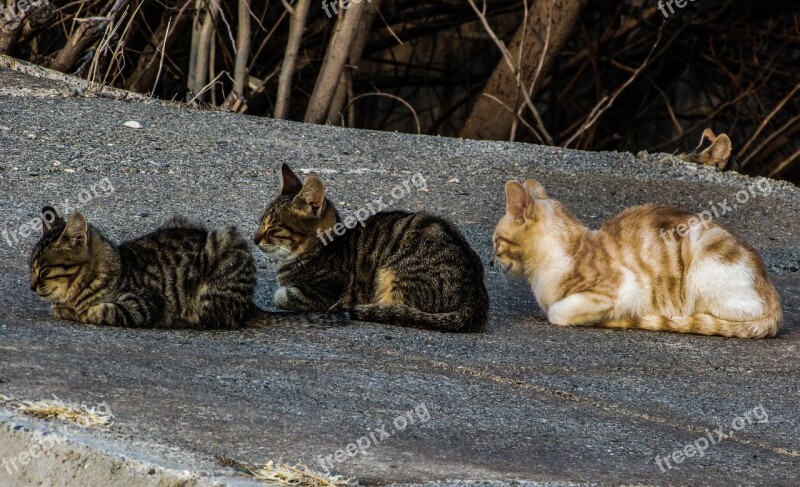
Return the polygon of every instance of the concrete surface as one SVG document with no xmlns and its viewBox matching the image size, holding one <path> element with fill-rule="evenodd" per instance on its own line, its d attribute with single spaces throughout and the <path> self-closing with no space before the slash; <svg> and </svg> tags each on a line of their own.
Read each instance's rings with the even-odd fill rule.
<svg viewBox="0 0 800 487">
<path fill-rule="evenodd" d="M 131 442 L 112 441 L 69 425 L 35 422 L 2 410 L 0 418 L 0 485 L 4 486 L 31 485 L 56 487 L 65 485 L 86 486 L 167 487 L 211 487 L 217 485 L 228 485 L 232 487 L 254 487 L 262 484 L 251 480 L 229 477 L 219 468 L 215 471 L 205 471 L 203 463 L 192 459 L 190 454 L 173 455 L 141 445 L 133 446 Z"/>
<path fill-rule="evenodd" d="M 696 212 L 721 204 L 732 207 L 718 219 L 763 252 L 785 304 L 786 324 L 777 339 L 757 341 L 594 329 L 562 329 L 546 324 L 525 283 L 508 280 L 487 267 L 492 306 L 487 332 L 474 335 L 452 335 L 361 323 L 339 329 L 277 329 L 231 332 L 145 331 L 100 328 L 57 321 L 49 316 L 47 306 L 28 290 L 27 257 L 36 237 L 0 238 L 0 393 L 23 399 L 59 398 L 75 402 L 108 403 L 117 420 L 108 432 L 68 427 L 77 444 L 95 449 L 99 456 L 86 464 L 103 471 L 108 454 L 173 470 L 224 483 L 237 474 L 215 463 L 217 454 L 252 463 L 280 460 L 320 468 L 318 461 L 381 427 L 394 430 L 393 419 L 415 408 L 428 410 L 430 420 L 415 423 L 335 465 L 335 471 L 366 484 L 436 485 L 798 485 L 800 477 L 800 411 L 799 404 L 800 192 L 791 185 L 763 180 L 746 202 L 734 205 L 736 193 L 760 181 L 681 163 L 668 156 L 581 152 L 519 144 L 486 143 L 312 126 L 167 106 L 61 95 L 60 84 L 0 70 L 0 232 L 14 235 L 45 204 L 76 205 L 113 239 L 128 239 L 151 229 L 164 217 L 179 211 L 214 225 L 233 223 L 252 234 L 263 206 L 277 188 L 278 163 L 319 172 L 344 213 L 352 212 L 379 197 L 391 200 L 391 190 L 419 171 L 428 181 L 428 191 L 413 192 L 392 206 L 441 213 L 457 222 L 481 255 L 489 255 L 491 230 L 504 208 L 502 189 L 506 179 L 535 177 L 593 227 L 627 206 L 645 202 L 678 204 Z M 761 406 L 769 422 L 746 424 L 733 436 L 662 472 L 655 462 L 720 427 L 727 433 L 748 413 Z M 48 472 L 53 459 L 78 468 L 68 448 L 51 452 L 12 485 L 36 485 L 32 471 Z M 259 255 L 261 280 L 258 301 L 267 306 L 275 269 Z M 0 456 L 14 455 L 9 433 L 0 433 Z M 104 485 L 102 479 L 70 484 L 64 475 L 52 485 Z M 65 427 L 54 422 L 31 422 L 30 429 Z M 137 131 L 122 125 L 131 119 L 144 126 Z M 0 422 L 8 426 L 22 419 L 3 416 Z"/>
</svg>

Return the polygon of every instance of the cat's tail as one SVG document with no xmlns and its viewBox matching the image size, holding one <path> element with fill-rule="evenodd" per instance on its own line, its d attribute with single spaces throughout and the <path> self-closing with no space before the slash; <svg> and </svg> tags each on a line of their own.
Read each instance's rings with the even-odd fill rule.
<svg viewBox="0 0 800 487">
<path fill-rule="evenodd" d="M 473 332 L 481 330 L 486 320 L 486 309 L 467 309 L 458 311 L 438 313 L 428 313 L 404 304 L 367 304 L 365 305 L 358 305 L 348 308 L 353 319 L 357 320 L 402 326 L 428 329 L 451 332 Z"/>
<path fill-rule="evenodd" d="M 669 317 L 657 315 L 647 315 L 613 320 L 604 322 L 600 326 L 605 328 L 638 329 L 654 331 L 667 331 L 681 333 L 741 338 L 770 338 L 775 336 L 782 323 L 782 314 L 779 307 L 777 313 L 773 313 L 758 319 L 747 321 L 731 321 L 718 318 L 709 314 L 699 313 L 684 317 Z"/>
<path fill-rule="evenodd" d="M 265 311 L 253 304 L 250 309 L 249 317 L 246 323 L 247 328 L 291 327 L 298 328 L 326 328 L 339 327 L 347 325 L 351 322 L 350 312 L 344 310 L 334 310 L 326 312 L 269 312 Z"/>
</svg>

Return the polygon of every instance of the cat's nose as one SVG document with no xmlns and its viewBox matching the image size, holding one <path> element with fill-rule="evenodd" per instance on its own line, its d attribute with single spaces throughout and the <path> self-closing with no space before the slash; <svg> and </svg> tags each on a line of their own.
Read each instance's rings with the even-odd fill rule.
<svg viewBox="0 0 800 487">
<path fill-rule="evenodd" d="M 35 291 L 38 286 L 38 282 L 35 278 L 31 280 L 30 284 L 29 288 L 30 286 L 31 291 Z"/>
</svg>

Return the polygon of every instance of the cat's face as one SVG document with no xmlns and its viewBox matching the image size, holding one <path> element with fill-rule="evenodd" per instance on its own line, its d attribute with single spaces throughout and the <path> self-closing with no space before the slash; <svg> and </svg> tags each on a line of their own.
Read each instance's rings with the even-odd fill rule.
<svg viewBox="0 0 800 487">
<path fill-rule="evenodd" d="M 261 218 L 260 225 L 253 239 L 255 243 L 261 250 L 274 257 L 283 258 L 300 255 L 324 243 L 324 232 L 330 229 L 336 222 L 336 211 L 332 204 L 327 200 L 324 186 L 318 176 L 309 176 L 304 184 L 285 163 L 281 171 L 281 185 L 278 196 L 268 205 Z"/>
<path fill-rule="evenodd" d="M 92 264 L 92 257 L 89 247 L 90 231 L 86 219 L 79 212 L 73 212 L 66 222 L 60 217 L 55 219 L 49 224 L 43 223 L 43 235 L 32 251 L 29 265 L 31 274 L 30 287 L 37 295 L 51 302 L 62 303 L 68 300 L 74 293 L 71 287 L 72 278 L 86 266 Z M 43 215 L 56 213 L 51 207 L 45 207 L 42 211 Z"/>
<path fill-rule="evenodd" d="M 497 224 L 493 236 L 494 257 L 491 261 L 492 265 L 497 264 L 504 273 L 511 275 L 525 275 L 527 266 L 532 262 L 531 250 L 544 235 L 549 225 L 549 213 L 545 207 L 548 197 L 543 187 L 536 180 L 529 179 L 523 185 L 515 181 L 509 181 L 506 185 L 506 196 L 507 200 L 506 213 Z"/>
</svg>

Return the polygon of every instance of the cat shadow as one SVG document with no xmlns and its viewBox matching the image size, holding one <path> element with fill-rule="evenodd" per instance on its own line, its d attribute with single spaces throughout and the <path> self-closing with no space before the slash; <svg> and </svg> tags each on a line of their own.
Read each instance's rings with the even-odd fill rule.
<svg viewBox="0 0 800 487">
<path fill-rule="evenodd" d="M 496 267 L 486 269 L 485 279 L 490 298 L 490 315 L 491 319 L 514 320 L 546 320 L 545 316 L 539 307 L 531 290 L 530 285 L 524 278 L 508 276 Z"/>
</svg>

